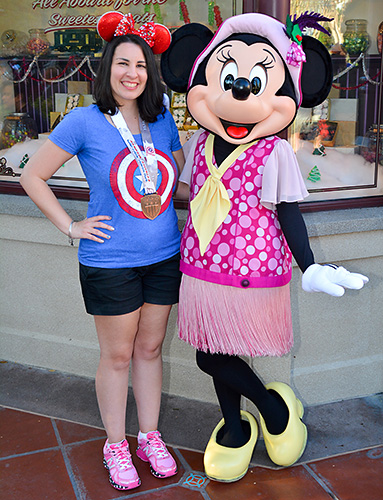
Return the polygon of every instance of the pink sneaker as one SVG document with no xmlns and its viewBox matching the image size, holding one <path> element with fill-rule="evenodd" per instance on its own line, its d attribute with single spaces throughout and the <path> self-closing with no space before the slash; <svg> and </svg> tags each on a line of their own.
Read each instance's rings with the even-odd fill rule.
<svg viewBox="0 0 383 500">
<path fill-rule="evenodd" d="M 126 440 L 115 444 L 109 444 L 107 439 L 103 449 L 104 457 L 103 463 L 105 467 L 109 472 L 109 481 L 113 487 L 119 490 L 123 490 L 132 489 L 137 487 L 142 483 L 132 462 L 132 458 L 130 453 L 128 444 Z"/>
<path fill-rule="evenodd" d="M 142 460 L 150 463 L 150 468 L 153 475 L 159 478 L 166 478 L 175 475 L 177 472 L 177 464 L 167 449 L 165 444 L 161 438 L 161 435 L 159 431 L 155 431 L 147 433 L 147 439 L 138 439 L 138 447 L 136 452 L 138 457 Z"/>
</svg>

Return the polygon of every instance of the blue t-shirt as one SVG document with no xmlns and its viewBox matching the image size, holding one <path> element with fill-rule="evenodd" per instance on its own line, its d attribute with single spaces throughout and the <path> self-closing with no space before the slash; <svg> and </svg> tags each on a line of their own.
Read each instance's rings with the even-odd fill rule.
<svg viewBox="0 0 383 500">
<path fill-rule="evenodd" d="M 177 168 L 171 153 L 181 149 L 177 127 L 169 111 L 157 116 L 157 121 L 149 124 L 153 144 L 156 150 L 158 165 L 157 191 L 162 200 L 161 213 L 153 220 L 147 219 L 142 212 L 140 200 L 144 193 L 140 170 L 118 131 L 106 118 L 95 104 L 87 107 L 73 109 L 52 132 L 49 137 L 52 142 L 69 153 L 77 156 L 86 177 L 90 190 L 90 199 L 88 207 L 87 217 L 102 215 L 111 216 L 111 221 L 104 221 L 114 227 L 114 231 L 101 230 L 112 237 L 101 243 L 86 239 L 80 239 L 79 252 L 79 261 L 84 265 L 107 268 L 135 267 L 149 265 L 172 257 L 179 251 L 180 237 L 177 218 L 172 199 L 177 180 Z M 142 148 L 142 135 L 134 135 L 136 142 Z"/>
</svg>

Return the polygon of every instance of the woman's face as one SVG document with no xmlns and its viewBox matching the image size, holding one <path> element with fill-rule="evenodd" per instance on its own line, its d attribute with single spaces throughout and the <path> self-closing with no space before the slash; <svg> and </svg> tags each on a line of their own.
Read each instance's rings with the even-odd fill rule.
<svg viewBox="0 0 383 500">
<path fill-rule="evenodd" d="M 145 89 L 148 77 L 147 74 L 146 61 L 141 47 L 134 43 L 129 42 L 122 43 L 116 47 L 112 60 L 111 69 L 110 82 L 113 96 L 117 103 L 122 106 L 138 98 Z"/>
</svg>

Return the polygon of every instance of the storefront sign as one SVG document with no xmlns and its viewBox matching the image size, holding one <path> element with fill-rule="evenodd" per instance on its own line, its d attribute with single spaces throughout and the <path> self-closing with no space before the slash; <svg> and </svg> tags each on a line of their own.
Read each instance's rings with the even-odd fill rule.
<svg viewBox="0 0 383 500">
<path fill-rule="evenodd" d="M 179 0 L 15 0 L 7 2 L 7 6 L 0 10 L 0 35 L 9 30 L 16 30 L 26 33 L 32 28 L 43 28 L 53 42 L 53 31 L 73 29 L 92 28 L 96 27 L 99 16 L 108 11 L 115 10 L 125 13 L 131 12 L 137 25 L 150 21 L 159 22 L 171 27 L 179 26 L 184 24 L 181 13 Z M 208 24 L 209 20 L 209 3 L 214 3 L 208 0 L 182 0 L 184 8 L 187 7 L 190 21 Z M 214 4 L 219 7 L 223 19 L 233 15 L 235 2 L 231 0 L 218 0 Z"/>
</svg>

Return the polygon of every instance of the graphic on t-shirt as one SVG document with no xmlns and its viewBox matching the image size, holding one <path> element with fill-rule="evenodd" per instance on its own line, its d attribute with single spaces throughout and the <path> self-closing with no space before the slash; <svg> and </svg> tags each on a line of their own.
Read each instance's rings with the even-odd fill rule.
<svg viewBox="0 0 383 500">
<path fill-rule="evenodd" d="M 147 218 L 143 215 L 140 201 L 144 193 L 142 177 L 138 164 L 127 147 L 117 155 L 112 164 L 110 174 L 110 181 L 113 192 L 121 208 L 131 215 L 137 218 Z M 161 197 L 161 208 L 160 215 L 168 206 L 172 196 L 172 192 L 176 179 L 177 172 L 173 163 L 166 154 L 160 151 L 156 150 L 157 160 L 158 163 L 157 192 Z"/>
</svg>

